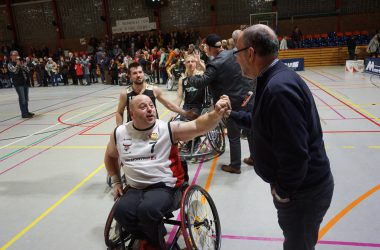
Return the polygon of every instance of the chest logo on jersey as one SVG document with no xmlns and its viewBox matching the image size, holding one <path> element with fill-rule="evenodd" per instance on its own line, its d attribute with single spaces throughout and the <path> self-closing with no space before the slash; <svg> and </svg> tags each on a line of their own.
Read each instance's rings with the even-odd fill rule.
<svg viewBox="0 0 380 250">
<path fill-rule="evenodd" d="M 149 136 L 149 140 L 152 141 L 157 142 L 158 138 L 158 133 L 156 132 L 152 132 Z"/>
<path fill-rule="evenodd" d="M 128 138 L 124 139 L 123 138 L 123 142 L 122 144 L 124 148 L 125 152 L 126 150 L 127 152 L 132 144 L 132 140 Z"/>
</svg>

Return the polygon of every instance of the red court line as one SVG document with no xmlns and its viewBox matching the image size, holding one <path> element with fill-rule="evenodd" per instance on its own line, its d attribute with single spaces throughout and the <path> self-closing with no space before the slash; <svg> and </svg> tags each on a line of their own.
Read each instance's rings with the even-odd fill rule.
<svg viewBox="0 0 380 250">
<path fill-rule="evenodd" d="M 368 120 L 369 121 L 379 127 L 380 127 L 380 124 L 375 121 L 371 118 L 367 116 L 350 105 L 339 99 L 335 96 L 330 93 L 322 88 L 312 81 L 306 77 L 302 76 L 301 77 L 323 91 L 324 92 L 340 102 L 351 109 L 355 112 L 357 113 Z"/>
<path fill-rule="evenodd" d="M 344 246 L 366 247 L 380 247 L 380 243 L 375 243 L 355 242 L 337 241 L 319 240 L 317 244 L 329 245 Z M 226 235 L 222 235 L 223 240 L 224 239 L 241 240 L 260 241 L 279 242 L 283 242 L 284 240 L 283 238 L 269 237 L 264 237 L 244 236 Z"/>
<path fill-rule="evenodd" d="M 86 136 L 108 136 L 112 134 L 110 133 L 95 133 L 91 134 L 87 133 L 85 134 L 81 134 L 79 135 Z"/>
<path fill-rule="evenodd" d="M 30 118 L 22 120 L 20 122 L 16 123 L 5 129 L 1 131 L 0 130 L 0 134 L 18 125 L 26 121 L 32 119 Z"/>
<path fill-rule="evenodd" d="M 75 136 L 80 134 L 82 131 L 79 132 L 74 134 L 54 144 L 50 147 L 45 149 L 18 163 L 0 172 L 0 176 L 1 175 L 19 166 L 28 161 L 45 152 L 51 149 L 51 148 L 60 144 Z M 109 119 L 109 118 L 99 121 L 96 125 L 96 126 L 105 121 Z M 23 151 L 24 150 L 20 151 L 8 158 L 5 159 L 8 159 L 19 153 Z M 52 138 L 61 133 L 58 133 L 53 136 L 46 139 L 48 139 Z M 40 143 L 39 141 L 36 145 Z M 27 147 L 26 149 L 28 149 Z"/>
<path fill-rule="evenodd" d="M 63 106 L 57 108 L 41 113 L 41 115 L 44 114 L 48 113 L 52 111 L 53 111 L 66 107 L 79 103 L 81 103 L 81 101 L 79 101 L 77 102 Z M 0 131 L 0 134 L 7 130 L 20 124 L 33 118 L 28 118 L 30 119 L 25 119 L 21 121 L 18 123 L 12 125 L 8 128 L 7 128 L 4 130 Z M 39 115 L 38 113 L 37 116 Z"/>
<path fill-rule="evenodd" d="M 61 114 L 58 118 L 58 122 L 64 125 L 71 126 L 87 127 L 91 127 L 90 126 L 81 124 L 71 123 L 67 123 L 63 121 L 62 122 L 62 117 L 67 114 L 73 111 L 78 109 L 77 107 L 76 109 L 70 110 L 66 112 Z"/>
<path fill-rule="evenodd" d="M 347 119 L 335 109 L 326 102 L 320 97 L 314 93 L 313 92 L 313 96 L 314 96 L 318 99 L 323 103 L 337 114 L 343 119 Z"/>
<path fill-rule="evenodd" d="M 101 124 L 99 123 L 97 124 L 92 125 L 94 126 L 89 126 L 89 127 L 81 131 L 82 132 L 78 135 L 84 135 L 82 134 L 94 128 L 99 125 Z M 109 116 L 108 118 L 106 115 L 106 120 L 108 120 L 114 117 L 114 113 L 111 114 L 107 116 Z"/>
</svg>

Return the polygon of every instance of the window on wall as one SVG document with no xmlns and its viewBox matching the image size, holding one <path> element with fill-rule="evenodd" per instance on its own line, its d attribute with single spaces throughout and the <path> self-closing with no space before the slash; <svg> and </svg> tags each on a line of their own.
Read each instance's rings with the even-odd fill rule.
<svg viewBox="0 0 380 250">
<path fill-rule="evenodd" d="M 51 40 L 56 38 L 55 27 L 51 24 L 54 19 L 53 13 L 50 2 L 44 2 L 42 3 L 33 3 L 13 6 L 13 12 L 17 28 L 16 27 L 20 44 L 31 45 L 36 46 L 40 46 L 51 43 Z"/>
<path fill-rule="evenodd" d="M 57 4 L 62 24 L 63 33 L 65 38 L 78 38 L 95 36 L 98 37 L 102 36 L 104 34 L 103 23 L 101 19 L 102 13 L 102 4 L 101 0 L 57 0 Z"/>
<path fill-rule="evenodd" d="M 206 26 L 210 25 L 210 0 L 194 0 L 190 1 L 176 0 L 169 0 L 166 7 L 161 7 L 161 28 L 166 31 L 176 29 L 184 29 L 193 27 Z"/>
<path fill-rule="evenodd" d="M 341 13 L 344 14 L 355 14 L 380 12 L 380 1 L 370 0 L 342 0 L 341 3 Z"/>
<path fill-rule="evenodd" d="M 149 19 L 152 23 L 154 20 L 154 16 L 153 9 L 149 8 L 143 1 L 139 0 L 127 0 L 129 1 L 121 0 L 110 0 L 108 1 L 109 7 L 109 13 L 111 26 L 115 26 L 117 20 L 123 20 L 139 18 L 145 17 L 149 17 Z"/>
<path fill-rule="evenodd" d="M 250 24 L 250 14 L 259 13 L 272 12 L 272 2 L 254 0 L 242 1 L 218 0 L 216 5 L 217 17 L 217 25 L 236 24 Z"/>
</svg>

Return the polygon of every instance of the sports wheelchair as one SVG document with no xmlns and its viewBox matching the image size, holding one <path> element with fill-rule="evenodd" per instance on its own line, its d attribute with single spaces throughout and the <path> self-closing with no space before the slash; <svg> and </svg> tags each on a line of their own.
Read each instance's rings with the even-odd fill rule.
<svg viewBox="0 0 380 250">
<path fill-rule="evenodd" d="M 169 91 L 174 90 L 178 87 L 178 83 L 181 76 L 185 71 L 184 60 L 185 59 L 180 59 L 179 62 L 174 65 L 170 70 L 172 77 L 167 79 L 166 86 Z"/>
<path fill-rule="evenodd" d="M 225 149 L 225 141 L 224 128 L 225 126 L 222 120 L 214 129 L 213 129 L 205 134 L 198 137 L 192 140 L 187 142 L 181 141 L 178 144 L 181 159 L 197 159 L 204 156 L 203 161 L 206 161 L 214 158 L 224 153 Z M 202 115 L 213 110 L 212 98 L 207 88 L 205 88 L 205 99 L 202 105 L 202 109 L 201 114 Z M 177 121 L 181 119 L 180 115 L 178 115 L 172 120 Z"/>
<path fill-rule="evenodd" d="M 176 250 L 182 249 L 177 242 L 182 232 L 182 234 L 186 245 L 186 249 L 208 249 L 219 250 L 221 246 L 221 229 L 219 217 L 214 203 L 208 192 L 198 185 L 188 185 L 187 166 L 186 161 L 182 161 L 186 174 L 185 181 L 176 191 L 174 195 L 174 201 L 172 206 L 163 218 L 162 223 L 175 226 L 173 230 L 176 230 L 175 236 L 169 246 L 160 246 L 161 249 Z M 133 249 L 134 244 L 137 239 L 120 226 L 114 218 L 114 213 L 118 204 L 119 200 L 117 198 L 108 216 L 104 231 L 105 243 L 108 249 Z M 179 209 L 180 220 L 174 220 L 173 212 Z"/>
</svg>

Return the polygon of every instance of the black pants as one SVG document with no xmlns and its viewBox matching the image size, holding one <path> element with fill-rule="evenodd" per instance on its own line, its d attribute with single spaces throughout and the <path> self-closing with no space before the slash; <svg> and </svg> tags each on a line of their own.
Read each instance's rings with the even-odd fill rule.
<svg viewBox="0 0 380 250">
<path fill-rule="evenodd" d="M 231 119 L 228 119 L 226 124 L 227 130 L 227 136 L 229 140 L 230 150 L 230 163 L 231 167 L 238 169 L 240 169 L 241 165 L 241 148 L 240 133 L 240 129 L 237 125 L 235 121 Z"/>
<path fill-rule="evenodd" d="M 331 175 L 317 186 L 309 190 L 298 192 L 292 196 L 290 202 L 286 203 L 280 203 L 274 199 L 274 204 L 277 210 L 279 224 L 283 232 L 285 239 L 283 246 L 284 250 L 314 250 L 318 239 L 318 233 L 322 220 L 330 205 L 333 196 L 334 182 L 332 175 Z"/>
<path fill-rule="evenodd" d="M 171 207 L 173 203 L 174 188 L 165 187 L 162 185 L 155 185 L 143 190 L 131 188 L 130 187 L 122 197 L 117 207 L 115 213 L 115 218 L 122 226 L 124 228 L 136 238 L 146 239 L 153 245 L 160 246 L 161 242 L 160 242 L 167 233 L 162 221 L 163 218 L 166 213 Z"/>
</svg>

